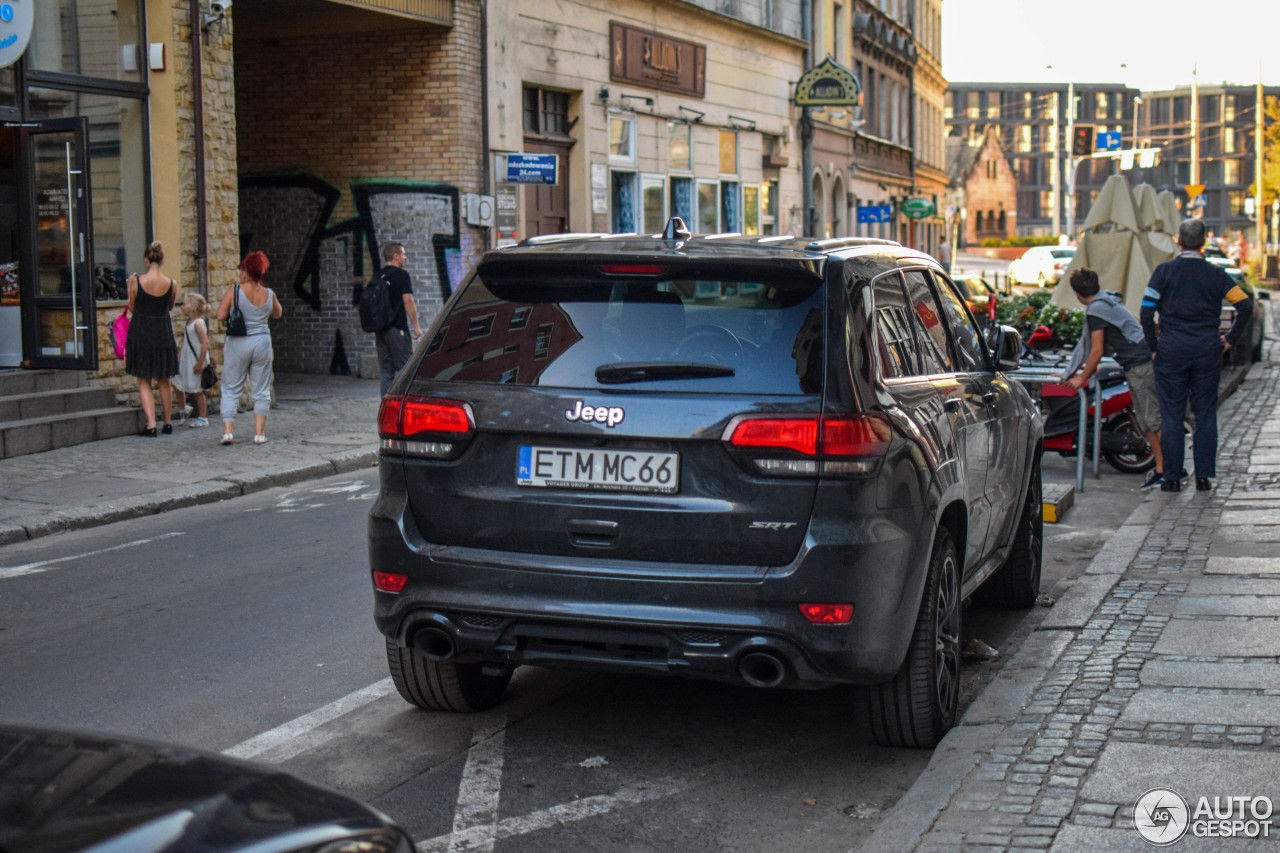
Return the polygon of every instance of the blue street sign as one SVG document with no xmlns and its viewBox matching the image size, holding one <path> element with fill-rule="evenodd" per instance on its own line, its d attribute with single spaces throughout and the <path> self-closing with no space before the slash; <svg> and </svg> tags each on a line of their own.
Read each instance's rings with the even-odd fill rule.
<svg viewBox="0 0 1280 853">
<path fill-rule="evenodd" d="M 1097 134 L 1096 141 L 1096 148 L 1103 151 L 1120 150 L 1122 146 L 1121 132 L 1104 132 Z"/>
<path fill-rule="evenodd" d="M 890 222 L 892 218 L 892 207 L 889 205 L 875 205 L 863 206 L 859 205 L 857 209 L 857 219 L 858 223 L 875 223 Z"/>
<path fill-rule="evenodd" d="M 529 183 L 554 184 L 558 183 L 558 156 L 554 154 L 533 154 L 511 153 L 506 156 L 507 162 L 506 179 L 507 183 Z"/>
</svg>

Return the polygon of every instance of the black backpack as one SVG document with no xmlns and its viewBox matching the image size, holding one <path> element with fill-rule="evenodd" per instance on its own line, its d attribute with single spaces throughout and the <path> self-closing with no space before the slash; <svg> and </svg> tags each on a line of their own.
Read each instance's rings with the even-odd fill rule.
<svg viewBox="0 0 1280 853">
<path fill-rule="evenodd" d="M 378 274 L 363 289 L 360 296 L 358 308 L 361 327 L 365 332 L 378 333 L 390 327 L 397 317 L 399 307 L 391 290 L 390 283 L 384 274 Z"/>
</svg>

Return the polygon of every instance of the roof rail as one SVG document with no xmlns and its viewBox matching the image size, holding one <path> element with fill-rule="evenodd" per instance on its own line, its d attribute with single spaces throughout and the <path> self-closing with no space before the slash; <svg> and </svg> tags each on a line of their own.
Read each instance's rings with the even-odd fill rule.
<svg viewBox="0 0 1280 853">
<path fill-rule="evenodd" d="M 805 246 L 806 250 L 823 251 L 848 247 L 871 245 L 901 246 L 900 242 L 879 238 L 857 237 L 837 237 L 816 240 L 812 241 Z"/>
</svg>

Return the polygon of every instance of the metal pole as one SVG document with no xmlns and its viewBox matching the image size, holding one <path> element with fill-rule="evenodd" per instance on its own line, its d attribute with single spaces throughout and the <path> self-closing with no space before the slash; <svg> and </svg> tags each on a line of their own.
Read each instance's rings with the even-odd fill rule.
<svg viewBox="0 0 1280 853">
<path fill-rule="evenodd" d="M 1265 275 L 1265 234 L 1266 218 L 1263 206 L 1265 171 L 1265 156 L 1263 140 L 1264 126 L 1264 89 L 1261 77 L 1261 64 L 1260 64 L 1255 103 L 1255 149 L 1256 153 L 1255 184 L 1255 213 L 1257 225 L 1256 234 L 1258 249 L 1255 255 L 1256 266 L 1255 275 L 1259 280 Z"/>
<path fill-rule="evenodd" d="M 67 189 L 68 247 L 70 266 L 70 281 L 72 314 L 71 319 L 72 339 L 75 357 L 79 358 L 82 354 L 81 330 L 87 331 L 87 324 L 82 324 L 79 317 L 77 271 L 78 265 L 76 247 L 78 224 L 75 219 L 76 199 L 73 176 L 81 173 L 73 168 L 72 144 L 68 141 L 65 146 Z M 80 254 L 83 260 L 83 249 Z"/>
<path fill-rule="evenodd" d="M 1069 240 L 1074 236 L 1075 199 L 1075 172 L 1076 164 L 1073 153 L 1074 139 L 1075 107 L 1074 81 L 1068 83 L 1067 122 L 1067 143 L 1066 165 L 1068 172 L 1067 188 L 1068 188 L 1066 224 L 1066 233 Z"/>
<path fill-rule="evenodd" d="M 814 236 L 814 202 L 812 190 L 813 126 L 810 108 L 804 105 L 801 112 L 800 127 L 802 150 L 801 158 L 802 180 L 802 195 L 804 232 L 801 236 L 809 237 Z M 806 43 L 803 59 L 805 73 L 812 67 L 812 37 L 811 4 L 807 1 L 801 3 L 801 17 L 802 37 Z"/>
<path fill-rule="evenodd" d="M 1191 101 L 1190 174 L 1190 183 L 1197 186 L 1200 182 L 1199 143 L 1198 144 L 1199 122 L 1198 83 L 1197 68 L 1193 66 L 1193 75 Z M 1202 216 L 1204 208 L 1199 208 Z"/>
<path fill-rule="evenodd" d="M 1103 404 L 1101 387 L 1098 374 L 1095 370 L 1092 382 L 1094 389 L 1095 404 L 1094 408 L 1093 443 L 1092 465 L 1095 478 L 1099 477 L 1099 464 L 1101 440 L 1101 428 Z"/>
<path fill-rule="evenodd" d="M 1055 91 L 1052 95 L 1052 107 L 1053 113 L 1051 154 L 1052 152 L 1052 166 L 1051 181 L 1053 205 L 1052 222 L 1052 232 L 1055 238 L 1061 233 L 1061 176 L 1059 122 L 1059 114 L 1060 108 L 1059 93 Z"/>
<path fill-rule="evenodd" d="M 1084 492 L 1084 476 L 1083 472 L 1086 449 L 1088 396 L 1085 388 L 1080 388 L 1077 395 L 1079 406 L 1077 441 L 1076 489 L 1080 492 Z"/>
</svg>

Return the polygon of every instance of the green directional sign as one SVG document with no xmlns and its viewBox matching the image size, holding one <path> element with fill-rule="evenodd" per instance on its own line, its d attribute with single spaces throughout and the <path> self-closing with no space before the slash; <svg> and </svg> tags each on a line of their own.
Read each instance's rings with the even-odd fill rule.
<svg viewBox="0 0 1280 853">
<path fill-rule="evenodd" d="M 926 198 L 920 197 L 914 197 L 906 199 L 902 204 L 901 209 L 903 214 L 912 219 L 922 219 L 930 216 L 935 213 L 935 207 L 932 201 Z"/>
<path fill-rule="evenodd" d="M 806 72 L 796 85 L 795 103 L 800 106 L 857 106 L 860 102 L 861 84 L 853 72 L 827 57 L 822 63 Z"/>
</svg>

